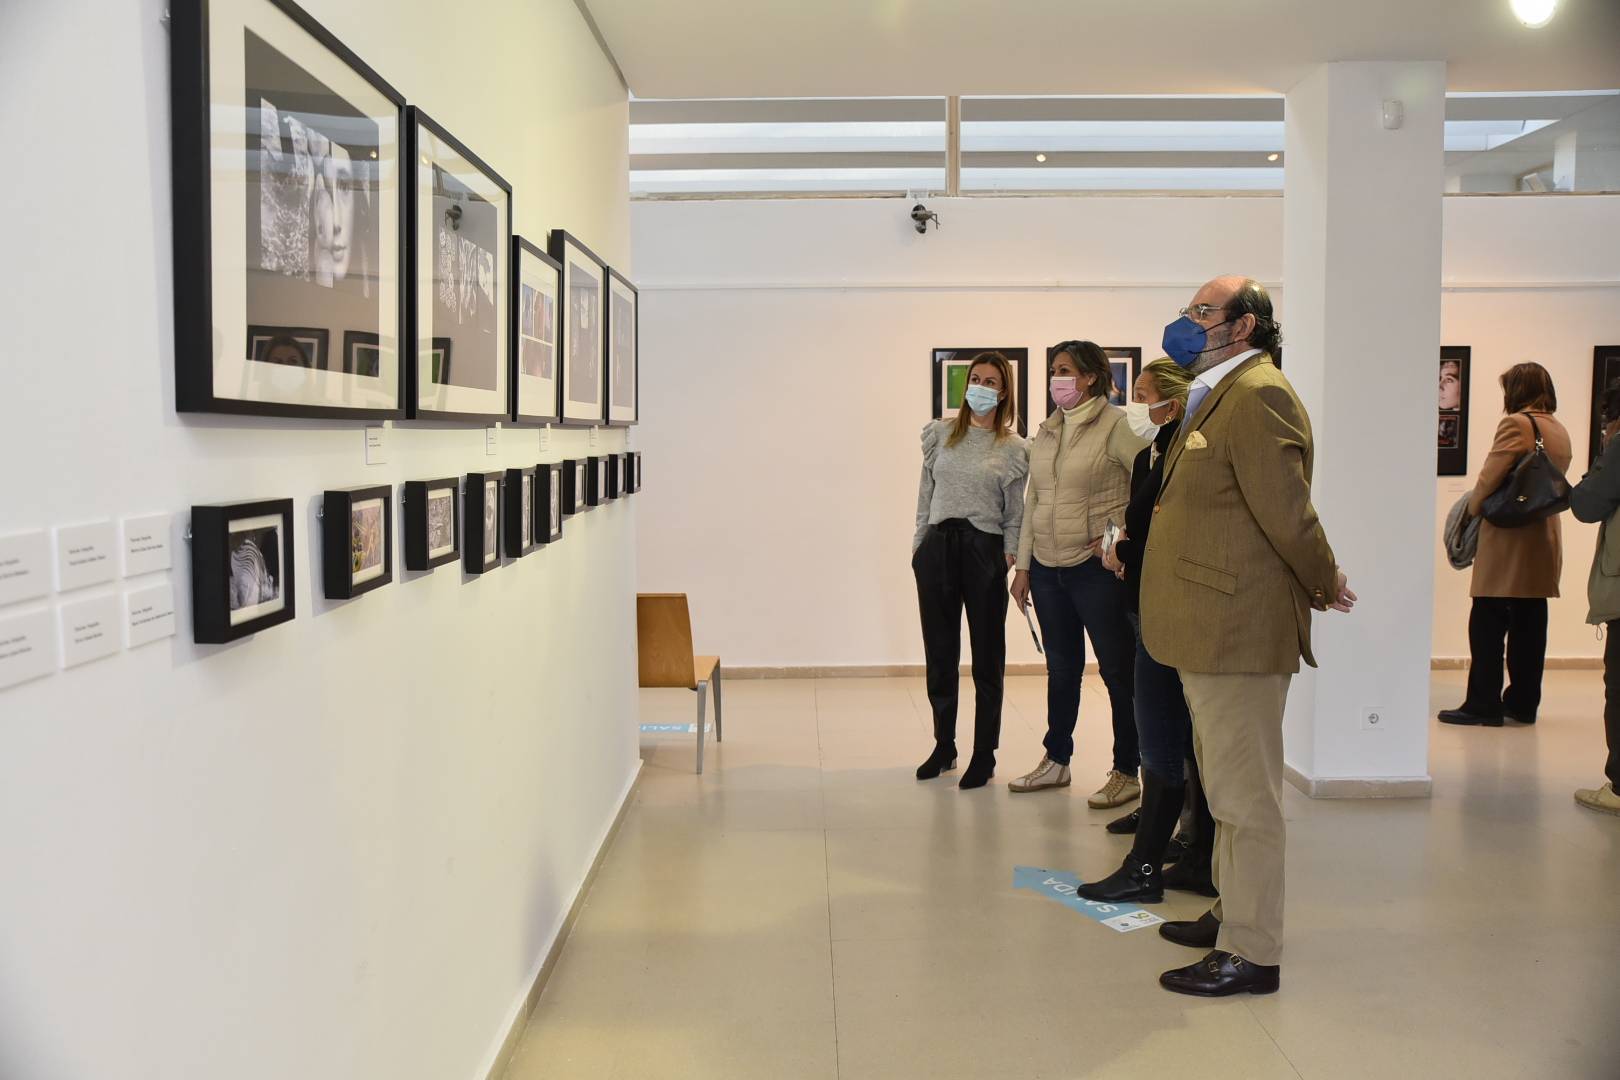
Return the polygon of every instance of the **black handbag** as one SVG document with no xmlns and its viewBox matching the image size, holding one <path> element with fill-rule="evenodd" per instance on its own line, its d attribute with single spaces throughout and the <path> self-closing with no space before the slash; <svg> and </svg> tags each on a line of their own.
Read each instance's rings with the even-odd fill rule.
<svg viewBox="0 0 1620 1080">
<path fill-rule="evenodd" d="M 1568 508 L 1571 488 L 1562 472 L 1556 468 L 1547 456 L 1539 428 L 1533 416 L 1526 412 L 1534 437 L 1534 447 L 1520 458 L 1500 487 L 1482 502 L 1480 517 L 1498 528 L 1516 528 L 1554 516 Z"/>
</svg>

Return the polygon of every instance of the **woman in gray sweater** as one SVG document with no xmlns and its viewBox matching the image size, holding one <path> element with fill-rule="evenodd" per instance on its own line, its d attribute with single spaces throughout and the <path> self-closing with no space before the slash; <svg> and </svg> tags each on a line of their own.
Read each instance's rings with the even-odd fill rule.
<svg viewBox="0 0 1620 1080">
<path fill-rule="evenodd" d="M 993 774 L 1000 729 L 1005 663 L 1006 578 L 1018 551 L 1028 459 L 1027 443 L 1012 431 L 1016 412 L 1010 361 L 997 351 L 975 356 L 957 416 L 929 423 L 922 433 L 923 458 L 912 563 L 917 585 L 935 737 L 934 750 L 916 772 L 918 779 L 930 779 L 955 766 L 961 619 L 964 607 L 968 621 L 976 699 L 974 747 L 970 762 L 959 783 L 962 788 L 982 787 Z"/>
</svg>

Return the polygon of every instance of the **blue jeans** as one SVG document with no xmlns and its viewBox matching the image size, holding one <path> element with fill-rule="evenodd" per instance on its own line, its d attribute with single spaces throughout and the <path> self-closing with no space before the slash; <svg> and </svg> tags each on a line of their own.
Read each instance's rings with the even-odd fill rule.
<svg viewBox="0 0 1620 1080">
<path fill-rule="evenodd" d="M 1135 715 L 1143 767 L 1156 773 L 1174 786 L 1185 782 L 1185 762 L 1193 758 L 1191 716 L 1177 671 L 1158 662 L 1149 655 L 1142 643 L 1139 618 L 1135 614 L 1128 616 L 1136 635 L 1135 673 L 1134 677 Z"/>
<path fill-rule="evenodd" d="M 1048 731 L 1044 743 L 1049 759 L 1067 766 L 1072 758 L 1085 660 L 1085 636 L 1089 634 L 1110 699 L 1114 737 L 1113 768 L 1134 777 L 1140 764 L 1133 700 L 1135 651 L 1134 635 L 1127 618 L 1125 586 L 1094 557 L 1072 567 L 1052 568 L 1032 560 L 1030 571 L 1031 593 L 1043 636 L 1048 675 L 1047 706 Z"/>
</svg>

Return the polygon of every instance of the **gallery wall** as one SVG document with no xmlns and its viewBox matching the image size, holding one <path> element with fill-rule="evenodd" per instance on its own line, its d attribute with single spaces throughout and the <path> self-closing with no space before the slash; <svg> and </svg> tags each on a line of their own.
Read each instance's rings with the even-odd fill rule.
<svg viewBox="0 0 1620 1080">
<path fill-rule="evenodd" d="M 10 332 L 0 430 L 7 489 L 0 534 L 152 511 L 176 513 L 174 569 L 102 590 L 172 580 L 180 613 L 177 636 L 0 691 L 0 1073 L 10 1080 L 185 1077 L 482 1079 L 637 771 L 633 580 L 636 509 L 633 499 L 569 520 L 561 542 L 477 579 L 447 565 L 345 603 L 321 600 L 316 504 L 323 489 L 437 477 L 619 450 L 626 434 L 502 429 L 490 455 L 482 427 L 398 424 L 386 433 L 386 464 L 367 466 L 361 424 L 177 415 L 174 403 L 167 36 L 163 0 L 6 4 L 0 18 L 0 94 L 21 165 L 0 179 L 15 208 L 2 269 Z M 614 264 L 629 267 L 625 90 L 570 0 L 488 0 L 471 13 L 428 0 L 305 0 L 310 13 L 513 183 L 516 231 L 537 238 L 565 226 Z M 188 505 L 290 496 L 296 505 L 298 619 L 227 647 L 192 646 L 183 526 Z"/>
<path fill-rule="evenodd" d="M 647 534 L 662 538 L 639 549 L 641 589 L 689 591 L 700 647 L 744 667 L 883 666 L 923 662 L 909 561 L 919 463 L 918 433 L 929 416 L 929 355 L 934 347 L 1043 346 L 1071 336 L 1142 348 L 1151 359 L 1163 326 L 1210 275 L 1239 272 L 1280 285 L 1283 203 L 1275 197 L 936 199 L 942 227 L 919 237 L 899 200 L 664 201 L 634 203 L 631 222 L 642 285 L 647 401 L 640 438 L 657 470 L 704 479 L 698 487 L 651 489 L 641 509 Z M 1502 407 L 1496 375 L 1525 358 L 1545 363 L 1556 381 L 1572 438 L 1584 448 L 1593 345 L 1620 341 L 1620 285 L 1612 255 L 1590 239 L 1620 230 L 1620 197 L 1458 198 L 1445 201 L 1443 341 L 1473 347 L 1470 472 L 1482 463 Z M 1434 656 L 1467 656 L 1468 575 L 1450 570 L 1437 544 L 1445 510 L 1473 480 L 1436 478 L 1435 547 L 1423 552 L 1389 551 L 1388 558 L 1431 558 L 1436 564 Z M 1602 652 L 1585 620 L 1585 580 L 1596 529 L 1565 518 L 1564 597 L 1553 603 L 1549 655 L 1591 659 Z M 1039 663 L 1020 615 L 1009 614 L 1009 662 Z M 1374 523 L 1335 521 L 1326 510 L 1328 530 L 1373 527 Z M 1379 418 L 1368 416 L 1367 438 L 1378 438 Z M 1275 291 L 1286 336 L 1286 295 Z M 1435 472 L 1432 458 L 1412 467 Z"/>
</svg>

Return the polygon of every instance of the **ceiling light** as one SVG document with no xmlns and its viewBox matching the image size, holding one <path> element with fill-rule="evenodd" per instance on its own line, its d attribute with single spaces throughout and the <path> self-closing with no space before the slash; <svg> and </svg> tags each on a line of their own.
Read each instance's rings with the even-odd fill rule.
<svg viewBox="0 0 1620 1080">
<path fill-rule="evenodd" d="M 1510 0 L 1510 5 L 1516 17 L 1528 28 L 1542 28 L 1550 22 L 1556 11 L 1558 0 Z"/>
<path fill-rule="evenodd" d="M 1279 154 L 1275 153 L 1272 153 L 1267 156 L 1267 160 L 1270 162 L 1276 162 L 1279 158 Z"/>
<path fill-rule="evenodd" d="M 1036 161 L 1039 163 L 1044 163 L 1047 159 L 1045 153 L 1036 153 Z"/>
</svg>

